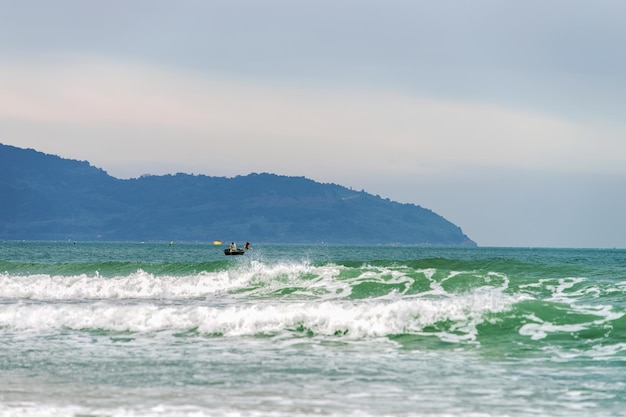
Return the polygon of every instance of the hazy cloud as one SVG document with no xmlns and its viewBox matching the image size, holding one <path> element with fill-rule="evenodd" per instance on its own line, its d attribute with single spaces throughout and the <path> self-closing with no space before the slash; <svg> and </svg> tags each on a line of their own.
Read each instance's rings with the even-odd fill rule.
<svg viewBox="0 0 626 417">
<path fill-rule="evenodd" d="M 184 172 L 231 176 L 253 172 L 275 172 L 356 187 L 400 201 L 421 204 L 449 217 L 481 244 L 525 244 L 620 246 L 618 236 L 626 236 L 626 224 L 609 207 L 624 207 L 620 190 L 626 183 L 626 123 L 622 117 L 626 102 L 626 56 L 620 53 L 626 35 L 624 2 L 568 0 L 504 3 L 496 0 L 419 2 L 405 0 L 327 1 L 134 1 L 85 2 L 80 0 L 30 1 L 3 3 L 0 15 L 0 141 L 91 162 L 118 177 Z M 585 230 L 585 236 L 570 238 L 570 230 Z"/>
</svg>

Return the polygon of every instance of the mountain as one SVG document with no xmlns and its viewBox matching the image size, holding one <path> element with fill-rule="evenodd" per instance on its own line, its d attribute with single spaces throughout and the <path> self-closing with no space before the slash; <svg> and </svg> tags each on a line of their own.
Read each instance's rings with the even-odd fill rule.
<svg viewBox="0 0 626 417">
<path fill-rule="evenodd" d="M 115 178 L 85 161 L 70 160 L 32 150 L 0 144 L 0 240 L 172 241 L 247 241 L 272 243 L 390 244 L 476 246 L 458 227 L 430 210 L 411 204 L 403 204 L 334 184 L 324 184 L 302 177 L 289 177 L 266 173 L 227 178 L 185 174 L 150 176 L 124 180 Z"/>
</svg>

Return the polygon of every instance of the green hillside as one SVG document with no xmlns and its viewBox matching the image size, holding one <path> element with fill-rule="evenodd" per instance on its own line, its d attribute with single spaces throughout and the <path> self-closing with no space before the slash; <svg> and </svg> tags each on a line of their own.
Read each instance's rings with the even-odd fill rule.
<svg viewBox="0 0 626 417">
<path fill-rule="evenodd" d="M 289 177 L 266 173 L 245 175 L 231 178 L 181 174 L 160 176 L 148 176 L 125 180 L 117 179 L 84 161 L 69 160 L 35 151 L 0 144 L 0 240 L 56 240 L 151 241 L 184 240 L 188 241 L 241 240 L 272 243 L 402 244 L 425 245 L 476 245 L 458 227 L 430 210 L 411 204 L 402 204 L 334 184 L 322 184 L 303 177 Z"/>
</svg>

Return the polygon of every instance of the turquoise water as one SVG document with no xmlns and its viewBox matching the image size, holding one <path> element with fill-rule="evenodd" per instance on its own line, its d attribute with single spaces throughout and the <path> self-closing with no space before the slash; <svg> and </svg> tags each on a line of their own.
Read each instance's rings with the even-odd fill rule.
<svg viewBox="0 0 626 417">
<path fill-rule="evenodd" d="M 0 242 L 0 416 L 583 416 L 626 416 L 626 251 L 583 249 L 441 248 L 371 246 L 309 246 L 255 245 L 243 256 L 225 257 L 221 248 L 210 244 L 166 243 Z"/>
</svg>

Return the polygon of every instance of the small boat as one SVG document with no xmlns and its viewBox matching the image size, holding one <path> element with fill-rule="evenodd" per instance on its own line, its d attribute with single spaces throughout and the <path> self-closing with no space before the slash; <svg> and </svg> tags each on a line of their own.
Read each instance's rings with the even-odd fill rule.
<svg viewBox="0 0 626 417">
<path fill-rule="evenodd" d="M 235 242 L 231 243 L 230 247 L 226 249 L 224 249 L 224 254 L 227 255 L 243 255 L 250 247 L 250 242 L 246 242 L 245 247 L 243 248 L 236 248 L 236 247 Z"/>
<path fill-rule="evenodd" d="M 227 255 L 242 255 L 245 253 L 245 249 L 240 249 L 242 248 L 237 249 L 233 249 L 227 248 L 228 249 L 224 249 L 224 254 Z"/>
</svg>

